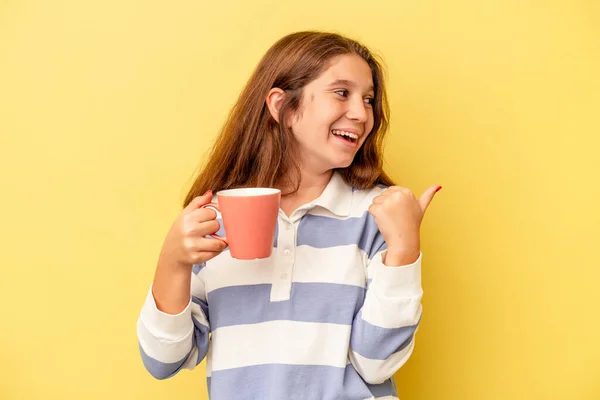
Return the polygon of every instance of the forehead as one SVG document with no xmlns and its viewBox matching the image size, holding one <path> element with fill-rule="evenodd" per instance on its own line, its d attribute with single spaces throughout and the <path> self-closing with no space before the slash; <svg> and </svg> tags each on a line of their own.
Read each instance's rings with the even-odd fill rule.
<svg viewBox="0 0 600 400">
<path fill-rule="evenodd" d="M 344 54 L 333 58 L 326 69 L 314 82 L 319 85 L 328 85 L 338 81 L 349 81 L 363 90 L 372 90 L 373 86 L 372 73 L 371 69 L 365 60 L 355 54 Z"/>
</svg>

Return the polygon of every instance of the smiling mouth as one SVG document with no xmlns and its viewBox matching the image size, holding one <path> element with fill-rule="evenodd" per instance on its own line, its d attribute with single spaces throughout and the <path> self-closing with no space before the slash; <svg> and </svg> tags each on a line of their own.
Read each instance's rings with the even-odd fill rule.
<svg viewBox="0 0 600 400">
<path fill-rule="evenodd" d="M 348 132 L 341 130 L 332 130 L 331 133 L 335 136 L 339 137 L 345 140 L 350 143 L 356 143 L 358 139 L 358 135 L 354 134 L 355 133 Z"/>
</svg>

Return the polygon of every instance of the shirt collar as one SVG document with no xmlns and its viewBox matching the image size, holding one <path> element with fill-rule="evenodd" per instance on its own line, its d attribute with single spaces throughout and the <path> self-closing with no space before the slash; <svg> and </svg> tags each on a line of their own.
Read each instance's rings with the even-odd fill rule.
<svg viewBox="0 0 600 400">
<path fill-rule="evenodd" d="M 320 196 L 312 202 L 314 206 L 320 206 L 341 217 L 345 217 L 350 216 L 352 196 L 352 187 L 346 183 L 342 177 L 338 172 L 334 171 L 328 184 Z"/>
</svg>

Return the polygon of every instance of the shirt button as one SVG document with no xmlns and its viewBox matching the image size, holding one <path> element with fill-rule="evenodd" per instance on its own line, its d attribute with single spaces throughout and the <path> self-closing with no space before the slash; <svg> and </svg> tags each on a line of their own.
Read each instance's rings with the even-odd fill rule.
<svg viewBox="0 0 600 400">
<path fill-rule="evenodd" d="M 289 230 L 287 231 L 291 230 L 291 224 L 287 224 L 286 226 L 286 230 Z"/>
<path fill-rule="evenodd" d="M 285 255 L 288 256 L 292 253 L 291 252 L 289 249 L 286 249 L 284 252 Z"/>
<path fill-rule="evenodd" d="M 287 273 L 282 273 L 280 277 L 283 281 L 284 280 L 287 279 L 288 275 Z"/>
</svg>

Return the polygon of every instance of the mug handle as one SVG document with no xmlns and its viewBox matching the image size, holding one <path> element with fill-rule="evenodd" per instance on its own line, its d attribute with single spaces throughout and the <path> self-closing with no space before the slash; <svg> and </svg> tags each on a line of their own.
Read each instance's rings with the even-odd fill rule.
<svg viewBox="0 0 600 400">
<path fill-rule="evenodd" d="M 217 211 L 220 212 L 220 211 L 219 207 L 217 203 L 211 202 L 200 207 L 203 208 L 207 208 L 211 207 Z M 226 244 L 227 242 L 226 236 L 223 236 L 214 234 L 210 234 L 208 235 L 214 238 L 225 242 Z"/>
</svg>

